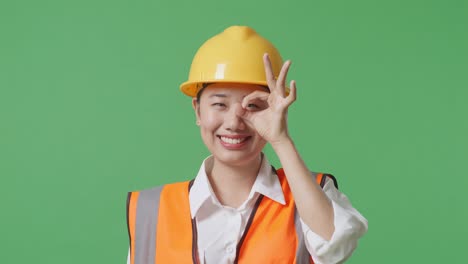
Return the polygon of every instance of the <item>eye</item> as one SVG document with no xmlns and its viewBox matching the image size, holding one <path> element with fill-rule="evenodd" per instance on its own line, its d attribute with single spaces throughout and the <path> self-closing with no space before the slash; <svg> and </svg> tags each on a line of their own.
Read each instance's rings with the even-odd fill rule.
<svg viewBox="0 0 468 264">
<path fill-rule="evenodd" d="M 257 105 L 252 103 L 250 104 L 248 104 L 247 107 L 251 109 L 257 109 L 261 108 Z"/>
<path fill-rule="evenodd" d="M 258 111 L 262 111 L 268 108 L 268 104 L 265 102 L 260 101 L 256 100 L 258 101 L 251 102 L 246 105 L 246 109 L 249 111 L 255 112 Z"/>
<path fill-rule="evenodd" d="M 218 103 L 213 103 L 212 106 L 217 107 L 225 107 L 227 106 L 223 103 L 222 103 L 216 102 Z"/>
</svg>

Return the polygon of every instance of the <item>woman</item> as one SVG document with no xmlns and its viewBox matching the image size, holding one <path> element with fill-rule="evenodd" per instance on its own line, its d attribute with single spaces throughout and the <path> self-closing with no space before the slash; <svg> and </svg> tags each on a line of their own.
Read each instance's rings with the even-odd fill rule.
<svg viewBox="0 0 468 264">
<path fill-rule="evenodd" d="M 135 264 L 148 263 L 342 263 L 351 255 L 357 244 L 357 240 L 367 231 L 367 221 L 351 205 L 346 197 L 338 191 L 335 178 L 329 174 L 313 173 L 307 168 L 297 151 L 287 129 L 287 109 L 296 99 L 296 82 L 291 80 L 289 90 L 286 86 L 286 80 L 291 61 L 283 63 L 279 53 L 270 42 L 248 27 L 234 26 L 208 40 L 198 51 L 193 61 L 188 81 L 181 85 L 181 90 L 193 98 L 192 103 L 203 141 L 212 155 L 204 161 L 196 178 L 192 181 L 170 184 L 139 192 L 128 193 L 127 216 L 130 240 L 128 263 Z M 270 144 L 277 155 L 283 168 L 278 170 L 272 168 L 262 151 L 266 143 Z"/>
</svg>

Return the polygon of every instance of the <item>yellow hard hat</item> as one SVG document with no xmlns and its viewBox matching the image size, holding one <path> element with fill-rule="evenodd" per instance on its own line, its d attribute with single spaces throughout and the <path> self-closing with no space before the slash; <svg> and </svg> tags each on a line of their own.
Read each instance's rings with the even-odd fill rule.
<svg viewBox="0 0 468 264">
<path fill-rule="evenodd" d="M 283 61 L 278 51 L 273 44 L 255 32 L 252 28 L 245 26 L 231 26 L 208 40 L 199 48 L 192 62 L 188 80 L 179 86 L 182 92 L 191 97 L 195 97 L 204 84 L 211 83 L 240 83 L 255 84 L 267 86 L 265 72 L 262 58 L 265 53 L 269 54 L 270 59 L 275 77 L 278 77 Z"/>
</svg>

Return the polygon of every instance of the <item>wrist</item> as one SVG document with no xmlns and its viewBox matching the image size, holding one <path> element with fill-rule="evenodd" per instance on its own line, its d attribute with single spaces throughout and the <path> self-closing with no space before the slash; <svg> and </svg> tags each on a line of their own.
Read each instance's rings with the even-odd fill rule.
<svg viewBox="0 0 468 264">
<path fill-rule="evenodd" d="M 286 148 L 294 147 L 294 144 L 292 140 L 289 136 L 285 136 L 277 140 L 270 142 L 270 144 L 276 153 L 280 152 Z"/>
</svg>

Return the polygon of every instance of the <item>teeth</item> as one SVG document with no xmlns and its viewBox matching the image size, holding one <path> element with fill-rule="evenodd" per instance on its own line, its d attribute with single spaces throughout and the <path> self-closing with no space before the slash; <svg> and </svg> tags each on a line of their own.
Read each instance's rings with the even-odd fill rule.
<svg viewBox="0 0 468 264">
<path fill-rule="evenodd" d="M 220 137 L 222 141 L 230 144 L 239 144 L 244 141 L 245 141 L 246 138 L 239 138 L 235 139 L 226 137 Z"/>
</svg>

